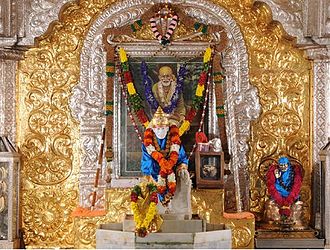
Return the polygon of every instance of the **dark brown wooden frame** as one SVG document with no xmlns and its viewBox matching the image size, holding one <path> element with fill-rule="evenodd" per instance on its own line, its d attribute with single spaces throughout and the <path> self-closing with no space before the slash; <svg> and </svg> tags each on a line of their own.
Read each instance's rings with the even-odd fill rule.
<svg viewBox="0 0 330 250">
<path fill-rule="evenodd" d="M 204 152 L 196 151 L 195 154 L 195 159 L 196 179 L 196 187 L 199 188 L 208 188 L 212 189 L 213 188 L 217 188 L 222 189 L 224 185 L 224 169 L 225 165 L 224 158 L 224 153 L 222 152 L 211 152 L 213 151 L 208 152 Z M 217 168 L 220 172 L 220 176 L 219 179 L 214 180 L 206 179 L 201 178 L 201 161 L 202 157 L 219 157 L 220 166 Z"/>
</svg>

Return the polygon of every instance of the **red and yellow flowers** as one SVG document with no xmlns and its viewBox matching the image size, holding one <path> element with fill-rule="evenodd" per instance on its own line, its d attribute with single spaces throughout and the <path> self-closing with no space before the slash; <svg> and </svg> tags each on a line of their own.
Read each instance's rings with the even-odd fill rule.
<svg viewBox="0 0 330 250">
<path fill-rule="evenodd" d="M 176 188 L 175 172 L 174 174 L 173 168 L 176 164 L 178 160 L 181 142 L 179 134 L 179 129 L 174 125 L 172 125 L 168 134 L 166 148 L 163 150 L 161 150 L 156 137 L 152 129 L 150 128 L 145 131 L 144 138 L 144 144 L 148 152 L 155 161 L 159 164 L 160 168 L 157 185 L 159 194 L 164 194 L 167 189 L 173 196 Z"/>
<path fill-rule="evenodd" d="M 143 197 L 141 187 L 138 185 L 136 185 L 131 193 L 131 207 L 133 212 L 136 229 L 137 232 L 140 237 L 144 237 L 146 236 L 152 221 L 157 213 L 157 209 L 156 207 L 158 202 L 157 189 L 156 185 L 152 183 L 148 183 L 147 186 L 147 190 L 149 194 L 149 202 L 150 200 L 149 206 L 144 218 L 142 218 L 142 214 L 139 207 L 138 203 L 138 199 Z"/>
<path fill-rule="evenodd" d="M 147 115 L 145 113 L 141 98 L 137 92 L 134 86 L 132 75 L 130 71 L 127 56 L 125 51 L 123 48 L 119 48 L 119 56 L 121 64 L 122 74 L 122 76 L 124 80 L 128 94 L 128 102 L 134 111 L 138 118 L 141 123 L 146 127 L 148 126 L 149 122 Z"/>
<path fill-rule="evenodd" d="M 179 134 L 180 136 L 186 132 L 189 128 L 192 121 L 196 115 L 198 110 L 202 107 L 203 98 L 205 90 L 205 84 L 207 83 L 208 77 L 209 68 L 212 55 L 212 50 L 209 46 L 205 51 L 204 53 L 203 62 L 203 69 L 200 75 L 195 93 L 195 95 L 193 99 L 193 104 L 191 108 L 188 112 L 185 117 L 185 119 L 179 129 Z"/>
</svg>

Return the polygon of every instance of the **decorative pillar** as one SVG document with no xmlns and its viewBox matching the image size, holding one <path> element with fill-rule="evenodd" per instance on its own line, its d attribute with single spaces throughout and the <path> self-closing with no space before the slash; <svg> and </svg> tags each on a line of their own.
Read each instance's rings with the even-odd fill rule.
<svg viewBox="0 0 330 250">
<path fill-rule="evenodd" d="M 19 239 L 20 217 L 19 195 L 20 185 L 20 155 L 15 148 L 11 141 L 5 136 L 1 136 L 0 139 L 0 249 L 7 248 L 19 248 Z"/>
<path fill-rule="evenodd" d="M 322 190 L 322 178 L 326 178 L 330 183 L 330 177 L 322 176 L 322 167 L 320 164 L 320 151 L 327 141 L 330 136 L 330 102 L 328 97 L 330 94 L 330 50 L 326 48 L 317 48 L 314 47 L 306 49 L 307 54 L 310 59 L 313 60 L 313 84 L 311 89 L 313 98 L 311 101 L 313 116 L 313 144 L 312 152 L 313 158 L 313 188 L 312 221 L 313 226 L 318 230 L 322 231 L 322 205 L 324 196 Z"/>
<path fill-rule="evenodd" d="M 0 111 L 0 134 L 4 134 L 8 136 L 15 144 L 16 140 L 16 121 L 17 101 L 16 76 L 17 66 L 18 60 L 22 59 L 22 52 L 20 51 L 1 49 L 0 47 Z"/>
<path fill-rule="evenodd" d="M 330 201 L 330 138 L 328 142 L 325 146 L 324 146 L 320 152 L 319 157 L 320 155 L 321 167 L 322 172 L 324 175 L 324 179 L 323 177 L 324 182 L 322 186 L 322 192 L 324 200 L 322 203 L 321 212 L 325 213 L 322 215 L 321 228 L 323 230 L 322 235 L 325 239 L 325 248 L 329 248 L 330 246 L 330 205 L 329 207 Z"/>
</svg>

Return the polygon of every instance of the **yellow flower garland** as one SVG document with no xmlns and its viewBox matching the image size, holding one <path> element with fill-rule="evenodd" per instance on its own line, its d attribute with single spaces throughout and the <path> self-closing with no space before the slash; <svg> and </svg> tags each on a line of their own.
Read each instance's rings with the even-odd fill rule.
<svg viewBox="0 0 330 250">
<path fill-rule="evenodd" d="M 204 63 L 208 63 L 210 61 L 212 53 L 212 50 L 209 46 L 205 51 L 203 61 Z"/>
<path fill-rule="evenodd" d="M 183 133 L 188 130 L 190 126 L 190 122 L 188 120 L 184 120 L 184 121 L 180 127 L 179 130 L 179 134 L 181 137 Z"/>
<path fill-rule="evenodd" d="M 142 218 L 141 213 L 140 211 L 137 202 L 131 202 L 131 206 L 134 216 L 134 220 L 136 224 L 136 230 L 141 229 L 139 228 L 144 228 L 148 229 L 150 226 L 151 221 L 152 221 L 157 213 L 157 205 L 155 202 L 151 202 L 149 206 L 148 210 L 144 219 L 143 221 Z"/>
<path fill-rule="evenodd" d="M 125 50 L 123 48 L 119 48 L 119 52 L 120 62 L 122 63 L 127 62 L 127 56 Z"/>
<path fill-rule="evenodd" d="M 132 82 L 129 82 L 127 85 L 127 89 L 129 93 L 129 95 L 133 95 L 136 94 L 136 91 Z"/>
<path fill-rule="evenodd" d="M 127 91 L 130 98 L 127 98 L 129 105 L 131 105 L 140 122 L 141 122 L 146 128 L 149 124 L 148 118 L 144 111 L 141 97 L 139 95 L 136 90 L 133 82 L 132 75 L 129 69 L 129 67 L 127 55 L 124 49 L 120 47 L 119 50 L 119 57 L 121 64 L 124 81 L 126 85 Z M 138 111 L 134 108 L 137 107 Z"/>
<path fill-rule="evenodd" d="M 179 129 L 179 135 L 182 136 L 190 127 L 190 123 L 188 120 L 184 120 L 184 121 L 181 125 Z M 211 59 L 212 54 L 212 50 L 211 47 L 209 47 L 205 50 L 203 58 L 203 63 L 209 63 Z M 201 97 L 203 96 L 203 93 L 205 89 L 205 85 L 202 85 L 198 84 L 196 89 L 195 94 L 196 96 Z"/>
<path fill-rule="evenodd" d="M 195 92 L 196 96 L 202 97 L 200 96 L 203 96 L 204 89 L 205 89 L 204 85 L 199 85 L 199 83 L 196 89 L 196 94 Z"/>
</svg>

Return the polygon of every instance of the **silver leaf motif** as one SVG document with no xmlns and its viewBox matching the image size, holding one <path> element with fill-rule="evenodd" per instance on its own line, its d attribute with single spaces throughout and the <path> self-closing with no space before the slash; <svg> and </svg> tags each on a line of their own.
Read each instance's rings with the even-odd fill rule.
<svg viewBox="0 0 330 250">
<path fill-rule="evenodd" d="M 279 0 L 264 0 L 261 2 L 265 2 L 270 7 L 272 11 L 273 19 L 279 21 L 283 26 L 286 31 L 290 35 L 297 38 L 298 43 L 304 43 L 305 39 L 303 32 L 303 10 L 304 0 L 285 0 L 287 1 Z"/>
<path fill-rule="evenodd" d="M 34 43 L 34 38 L 42 35 L 46 31 L 48 27 L 51 22 L 58 19 L 59 12 L 61 7 L 66 3 L 71 0 L 26 0 L 26 11 L 24 16 L 26 25 L 26 37 L 24 37 L 20 43 L 22 45 L 28 45 Z"/>
<path fill-rule="evenodd" d="M 227 31 L 229 38 L 229 46 L 223 53 L 224 60 L 223 65 L 226 71 L 226 89 L 225 89 L 227 113 L 227 128 L 230 148 L 232 157 L 230 167 L 235 176 L 238 210 L 240 211 L 246 208 L 248 204 L 242 204 L 241 197 L 248 197 L 248 183 L 247 156 L 248 150 L 247 141 L 250 135 L 250 122 L 259 116 L 260 106 L 257 91 L 249 82 L 248 71 L 248 58 L 245 44 L 239 28 L 232 17 L 222 8 L 206 1 L 174 1 L 180 3 L 187 14 L 204 23 L 221 24 Z M 90 173 L 95 171 L 98 149 L 93 143 L 86 142 L 100 142 L 101 128 L 105 123 L 105 119 L 98 116 L 103 111 L 103 104 L 105 97 L 106 78 L 104 73 L 106 61 L 101 38 L 101 34 L 105 28 L 120 27 L 137 18 L 153 4 L 159 1 L 141 1 L 123 1 L 113 5 L 100 16 L 90 28 L 85 40 L 81 57 L 81 75 L 79 83 L 75 88 L 70 104 L 73 115 L 79 120 L 81 128 L 81 138 L 84 155 L 82 159 L 80 185 L 91 185 Z M 114 131 L 118 131 L 114 133 L 114 177 L 118 186 L 125 185 L 119 182 L 120 173 L 119 150 L 119 113 L 120 108 L 118 104 L 114 111 Z M 160 48 L 157 42 L 150 42 L 147 47 L 125 45 L 124 47 L 130 55 L 147 55 Z M 192 56 L 205 47 L 205 43 L 196 47 L 187 46 L 183 48 L 179 42 L 175 45 L 171 46 L 178 55 Z M 115 85 L 115 104 L 120 103 L 121 97 L 117 82 Z M 216 131 L 217 121 L 212 119 L 211 129 Z M 130 185 L 127 178 L 126 185 Z M 87 111 L 89 105 L 91 110 Z"/>
</svg>

